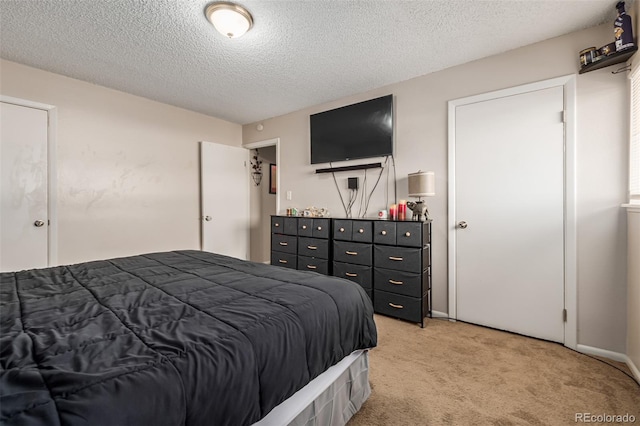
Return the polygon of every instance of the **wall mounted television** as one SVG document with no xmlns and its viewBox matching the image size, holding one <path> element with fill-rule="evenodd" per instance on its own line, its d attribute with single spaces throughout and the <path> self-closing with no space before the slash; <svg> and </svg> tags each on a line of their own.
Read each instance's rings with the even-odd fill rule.
<svg viewBox="0 0 640 426">
<path fill-rule="evenodd" d="M 393 155 L 393 95 L 382 97 L 310 115 L 310 130 L 311 164 L 324 163 Z"/>
</svg>

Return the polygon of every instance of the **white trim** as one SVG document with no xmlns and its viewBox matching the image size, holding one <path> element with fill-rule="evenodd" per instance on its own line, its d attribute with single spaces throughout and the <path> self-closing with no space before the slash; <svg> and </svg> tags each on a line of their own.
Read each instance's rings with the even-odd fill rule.
<svg viewBox="0 0 640 426">
<path fill-rule="evenodd" d="M 448 318 L 449 316 L 448 314 L 443 312 L 437 311 L 432 310 L 432 317 L 435 318 Z"/>
<path fill-rule="evenodd" d="M 47 111 L 48 118 L 47 144 L 47 170 L 48 174 L 47 178 L 48 182 L 47 194 L 48 218 L 49 222 L 48 231 L 48 266 L 56 266 L 58 263 L 58 241 L 57 196 L 57 106 L 46 104 L 23 99 L 0 95 L 0 102 Z"/>
<path fill-rule="evenodd" d="M 567 312 L 567 320 L 564 325 L 564 345 L 575 350 L 577 343 L 577 235 L 576 200 L 576 75 L 567 75 L 551 79 L 449 101 L 448 106 L 448 264 L 448 283 L 449 317 L 453 319 L 457 318 L 456 265 L 456 216 L 455 193 L 455 130 L 456 108 L 460 106 L 559 86 L 563 86 L 565 117 L 565 244 L 564 250 L 565 268 L 565 281 L 564 285 L 565 299 L 565 308 Z"/>
<path fill-rule="evenodd" d="M 632 372 L 636 380 L 640 383 L 640 370 L 628 356 L 627 357 L 626 364 Z"/>
<path fill-rule="evenodd" d="M 621 362 L 627 362 L 628 358 L 625 354 L 621 353 L 590 346 L 579 344 L 575 347 L 577 351 L 585 354 L 603 357 L 616 361 Z"/>
<path fill-rule="evenodd" d="M 245 144 L 243 146 L 244 148 L 249 149 L 264 148 L 262 147 L 275 146 L 276 148 L 276 166 L 277 164 L 276 173 L 276 210 L 275 214 L 280 214 L 280 203 L 281 185 L 280 180 L 281 170 L 280 163 L 281 165 L 280 156 L 280 138 L 275 138 L 271 139 Z"/>
<path fill-rule="evenodd" d="M 640 203 L 628 203 L 630 204 L 625 204 L 621 205 L 621 207 L 626 208 L 628 212 L 632 212 L 636 213 L 640 212 Z"/>
</svg>

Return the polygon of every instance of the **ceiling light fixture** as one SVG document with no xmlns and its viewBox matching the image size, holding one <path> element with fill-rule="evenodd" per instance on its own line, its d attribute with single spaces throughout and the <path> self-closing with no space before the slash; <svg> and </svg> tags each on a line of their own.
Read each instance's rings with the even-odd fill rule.
<svg viewBox="0 0 640 426">
<path fill-rule="evenodd" d="M 229 38 L 238 38 L 247 32 L 253 26 L 253 19 L 251 14 L 244 8 L 233 3 L 225 2 L 216 2 L 207 6 L 205 13 L 207 18 L 220 33 Z"/>
</svg>

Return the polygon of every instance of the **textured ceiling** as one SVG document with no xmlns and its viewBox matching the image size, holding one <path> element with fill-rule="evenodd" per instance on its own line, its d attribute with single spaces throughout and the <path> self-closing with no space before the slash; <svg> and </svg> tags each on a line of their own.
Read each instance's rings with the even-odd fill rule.
<svg viewBox="0 0 640 426">
<path fill-rule="evenodd" d="M 240 0 L 254 17 L 254 27 L 241 38 L 230 40 L 220 35 L 206 19 L 203 12 L 209 0 L 0 0 L 0 56 L 6 59 L 243 124 L 262 120 L 411 78 L 602 23 L 614 21 L 616 0 L 493 1 L 463 0 L 430 1 L 368 0 Z"/>
</svg>

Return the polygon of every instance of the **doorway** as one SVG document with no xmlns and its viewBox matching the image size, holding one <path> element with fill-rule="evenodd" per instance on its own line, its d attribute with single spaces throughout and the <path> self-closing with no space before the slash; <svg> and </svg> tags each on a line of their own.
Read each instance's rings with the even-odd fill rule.
<svg viewBox="0 0 640 426">
<path fill-rule="evenodd" d="M 572 348 L 576 345 L 575 258 L 575 211 L 573 127 L 575 96 L 575 77 L 569 76 L 449 102 L 449 316 L 460 320 L 562 343 Z"/>
<path fill-rule="evenodd" d="M 4 96 L 0 96 L 1 118 L 0 154 L 1 166 L 0 184 L 2 197 L 0 203 L 0 271 L 13 271 L 51 266 L 57 263 L 57 226 L 55 163 L 56 110 L 54 106 Z"/>
<path fill-rule="evenodd" d="M 258 186 L 252 180 L 250 193 L 251 199 L 251 229 L 250 233 L 251 239 L 251 253 L 250 260 L 270 264 L 270 237 L 271 233 L 270 216 L 278 214 L 280 210 L 280 177 L 279 138 L 276 138 L 243 145 L 251 152 L 251 158 L 257 152 L 258 157 L 262 162 L 262 181 Z M 275 165 L 275 173 L 272 177 L 270 165 Z"/>
</svg>

